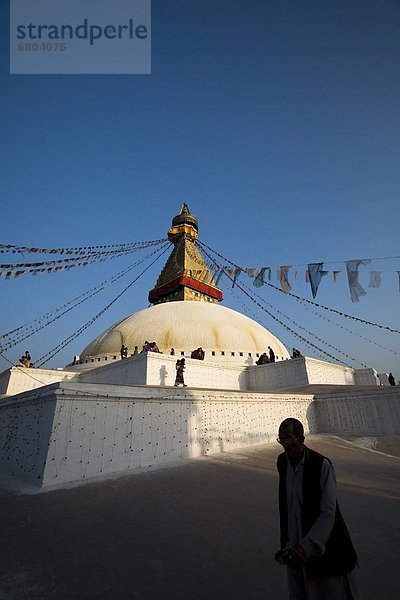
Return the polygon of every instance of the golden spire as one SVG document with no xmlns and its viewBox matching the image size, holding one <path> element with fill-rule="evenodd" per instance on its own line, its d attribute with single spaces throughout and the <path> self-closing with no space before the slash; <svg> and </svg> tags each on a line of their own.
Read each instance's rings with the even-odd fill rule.
<svg viewBox="0 0 400 600">
<path fill-rule="evenodd" d="M 203 301 L 216 303 L 222 300 L 222 292 L 216 285 L 210 270 L 206 264 L 196 245 L 198 234 L 198 219 L 190 213 L 187 203 L 183 203 L 179 213 L 173 218 L 171 227 L 168 232 L 168 238 L 174 245 L 172 252 L 160 275 L 154 288 L 149 293 L 149 301 L 153 304 L 171 301 Z"/>
<path fill-rule="evenodd" d="M 186 234 L 196 240 L 198 236 L 198 221 L 196 217 L 191 214 L 188 207 L 186 203 L 183 203 L 180 210 L 179 214 L 173 218 L 172 222 L 172 226 L 168 232 L 168 239 L 174 243 L 174 239 L 182 234 Z"/>
</svg>

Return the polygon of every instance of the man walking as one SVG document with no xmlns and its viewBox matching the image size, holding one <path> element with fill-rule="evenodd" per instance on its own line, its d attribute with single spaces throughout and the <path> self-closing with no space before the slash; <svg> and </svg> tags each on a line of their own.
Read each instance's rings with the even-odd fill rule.
<svg viewBox="0 0 400 600">
<path fill-rule="evenodd" d="M 277 461 L 277 467 L 279 475 L 279 498 L 281 549 L 275 557 L 279 563 L 287 565 L 289 596 L 290 600 L 355 600 L 348 576 L 357 563 L 357 557 L 336 499 L 336 483 L 334 470 L 330 460 L 304 445 L 304 430 L 301 422 L 293 418 L 288 418 L 280 424 L 278 441 L 284 447 L 284 453 L 280 454 Z"/>
</svg>

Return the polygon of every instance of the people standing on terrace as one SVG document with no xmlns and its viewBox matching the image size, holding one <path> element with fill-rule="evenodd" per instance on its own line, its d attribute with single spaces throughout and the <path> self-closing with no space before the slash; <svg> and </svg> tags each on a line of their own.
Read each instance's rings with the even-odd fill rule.
<svg viewBox="0 0 400 600">
<path fill-rule="evenodd" d="M 177 387 L 182 383 L 183 387 L 187 387 L 185 383 L 184 382 L 184 371 L 186 367 L 185 366 L 185 360 L 183 357 L 182 359 L 178 359 L 176 363 L 176 375 L 175 382 L 174 386 Z"/>
</svg>

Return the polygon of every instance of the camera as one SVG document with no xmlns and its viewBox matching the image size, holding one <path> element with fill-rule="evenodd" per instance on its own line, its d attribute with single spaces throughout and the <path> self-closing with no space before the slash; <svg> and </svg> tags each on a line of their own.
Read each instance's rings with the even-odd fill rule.
<svg viewBox="0 0 400 600">
<path fill-rule="evenodd" d="M 302 568 L 307 560 L 307 556 L 304 550 L 300 544 L 295 544 L 295 545 L 279 550 L 275 555 L 275 559 L 278 563 L 282 565 L 286 565 L 293 569 L 298 569 Z"/>
<path fill-rule="evenodd" d="M 274 557 L 276 562 L 277 562 L 282 565 L 286 565 L 291 562 L 292 562 L 293 559 L 293 555 L 292 548 L 285 548 L 280 550 L 276 553 Z"/>
</svg>

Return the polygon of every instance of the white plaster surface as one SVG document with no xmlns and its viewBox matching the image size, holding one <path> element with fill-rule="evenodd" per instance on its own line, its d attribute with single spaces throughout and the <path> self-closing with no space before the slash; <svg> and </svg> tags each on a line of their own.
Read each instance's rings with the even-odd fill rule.
<svg viewBox="0 0 400 600">
<path fill-rule="evenodd" d="M 379 386 L 380 382 L 379 378 L 375 369 L 370 368 L 368 369 L 354 369 L 354 385 L 375 385 Z"/>
<path fill-rule="evenodd" d="M 307 385 L 321 384 L 326 385 L 362 385 L 375 386 L 380 384 L 376 376 L 376 372 L 372 369 L 363 369 L 355 370 L 350 368 L 307 357 L 303 357 L 284 361 L 248 368 L 249 378 L 249 390 L 269 391 L 295 388 Z"/>
<path fill-rule="evenodd" d="M 248 353 L 251 353 L 251 365 L 255 359 L 255 354 L 266 352 L 269 345 L 279 357 L 289 357 L 289 353 L 281 342 L 266 329 L 253 320 L 242 314 L 219 304 L 191 301 L 179 301 L 160 304 L 137 312 L 118 322 L 98 336 L 80 354 L 82 360 L 109 353 L 119 353 L 122 343 L 128 346 L 130 353 L 136 344 L 140 350 L 145 341 L 155 341 L 163 353 L 168 354 L 172 346 L 178 354 L 183 351 L 190 356 L 190 352 L 200 346 L 205 350 L 208 359 L 212 360 L 212 351 L 216 352 L 216 359 L 220 362 L 230 361 L 231 353 L 235 352 L 235 358 L 241 360 L 242 364 L 247 364 Z M 243 358 L 238 354 L 243 352 Z"/>
<path fill-rule="evenodd" d="M 219 364 L 207 361 L 202 361 L 186 358 L 185 382 L 189 387 L 221 389 L 267 391 L 295 388 L 309 384 L 355 385 L 356 381 L 358 385 L 378 385 L 372 369 L 356 371 L 353 369 L 310 358 L 303 357 L 263 365 L 247 367 L 240 365 Z M 176 372 L 175 365 L 178 357 L 150 352 L 112 363 L 77 375 L 76 381 L 91 383 L 102 383 L 126 385 L 138 385 L 173 386 Z"/>
<path fill-rule="evenodd" d="M 268 441 L 274 438 L 280 421 L 285 417 L 290 405 L 290 414 L 308 423 L 309 431 L 315 431 L 316 425 L 310 407 L 312 397 L 301 396 L 283 397 L 235 392 L 181 390 L 144 387 L 136 388 L 82 384 L 80 396 L 76 394 L 76 389 L 72 381 L 36 392 L 36 397 L 26 394 L 5 402 L 0 406 L 2 463 L 13 474 L 43 486 L 65 483 L 191 457 L 201 456 Z M 122 390 L 125 395 L 114 395 Z"/>
<path fill-rule="evenodd" d="M 311 384 L 355 385 L 357 380 L 357 385 L 378 385 L 373 369 L 356 371 L 353 369 L 306 357 L 262 365 L 247 367 L 240 365 L 219 364 L 207 361 L 202 361 L 186 358 L 185 383 L 190 387 L 221 389 L 267 391 L 295 388 Z M 177 357 L 149 352 L 112 363 L 77 375 L 76 381 L 91 383 L 104 383 L 126 385 L 143 384 L 161 386 L 174 386 L 176 370 L 175 366 Z"/>
<path fill-rule="evenodd" d="M 147 382 L 147 373 L 149 358 L 147 353 L 121 360 L 93 369 L 87 370 L 82 373 L 77 373 L 75 381 L 82 383 L 104 383 L 114 385 L 145 385 Z"/>
<path fill-rule="evenodd" d="M 76 381 L 88 383 L 103 383 L 121 385 L 136 385 L 173 386 L 175 382 L 176 371 L 175 364 L 179 357 L 149 352 L 132 357 L 95 369 L 90 370 L 77 375 Z M 186 368 L 184 376 L 186 384 L 190 387 L 224 389 L 248 389 L 248 373 L 246 367 L 239 365 L 226 365 L 186 358 Z"/>
<path fill-rule="evenodd" d="M 308 384 L 308 377 L 306 367 L 305 359 L 300 358 L 251 367 L 248 368 L 249 378 L 249 389 L 257 391 L 288 389 L 292 387 L 300 387 Z"/>
<path fill-rule="evenodd" d="M 352 391 L 349 387 L 344 392 L 324 395 L 255 392 L 111 385 L 82 383 L 77 387 L 76 381 L 64 382 L 5 400 L 0 405 L 0 437 L 2 465 L 10 472 L 40 486 L 54 485 L 123 472 L 183 459 L 228 451 L 269 441 L 276 437 L 279 423 L 288 416 L 296 417 L 305 424 L 307 433 L 323 433 L 372 435 L 381 433 L 400 435 L 400 388 L 381 388 Z"/>
<path fill-rule="evenodd" d="M 306 362 L 306 366 L 308 377 L 308 383 L 311 384 L 327 384 L 325 383 L 340 385 L 354 385 L 354 369 L 335 364 L 329 363 L 324 361 L 308 358 L 301 359 Z"/>
<path fill-rule="evenodd" d="M 9 396 L 21 393 L 25 391 L 39 388 L 53 383 L 71 379 L 75 377 L 75 373 L 63 370 L 52 370 L 28 368 L 16 366 L 7 370 L 0 374 L 0 394 L 4 394 Z"/>
<path fill-rule="evenodd" d="M 343 435 L 347 434 L 378 435 L 400 435 L 400 387 L 395 386 L 390 389 L 379 387 L 375 390 L 353 391 L 349 387 L 345 393 L 335 392 L 325 396 L 319 395 L 314 407 L 316 418 L 318 423 L 319 431 Z"/>
<path fill-rule="evenodd" d="M 175 364 L 179 357 L 155 353 L 144 353 L 111 364 L 87 371 L 77 375 L 76 380 L 83 383 L 102 383 L 120 385 L 137 385 L 174 386 L 176 371 Z M 247 389 L 247 373 L 245 367 L 238 365 L 232 366 L 222 365 L 186 358 L 185 382 L 192 387 L 196 387 L 224 389 Z"/>
<path fill-rule="evenodd" d="M 200 388 L 263 391 L 285 390 L 311 384 L 350 385 L 379 385 L 374 369 L 363 369 L 357 370 L 306 357 L 262 365 L 247 367 L 243 365 L 202 361 L 186 358 L 185 383 L 190 387 Z M 178 357 L 149 352 L 121 360 L 116 360 L 95 368 L 86 369 L 82 371 L 11 368 L 0 375 L 0 394 L 13 395 L 64 380 L 73 380 L 79 383 L 94 383 L 116 385 L 151 385 L 164 387 L 174 385 L 176 372 L 175 365 Z"/>
<path fill-rule="evenodd" d="M 184 375 L 185 384 L 191 387 L 202 388 L 244 390 L 248 390 L 248 375 L 247 368 L 240 365 L 230 365 L 218 364 L 206 361 L 201 361 L 189 358 L 185 359 L 186 369 Z M 176 361 L 177 357 L 164 356 L 151 353 L 148 356 L 147 379 L 146 383 L 150 385 L 173 386 L 175 381 L 176 371 Z"/>
<path fill-rule="evenodd" d="M 381 373 L 379 374 L 378 375 L 378 380 L 379 378 L 380 385 L 386 386 L 390 386 L 389 380 L 388 377 L 389 374 L 387 373 Z"/>
</svg>

